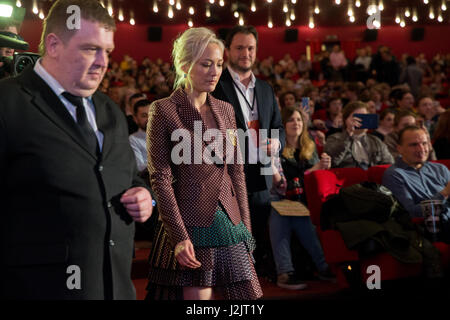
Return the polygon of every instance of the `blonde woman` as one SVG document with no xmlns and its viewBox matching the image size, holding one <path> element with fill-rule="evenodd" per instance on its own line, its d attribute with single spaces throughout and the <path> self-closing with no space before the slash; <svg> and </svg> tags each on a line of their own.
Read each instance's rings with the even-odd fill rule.
<svg viewBox="0 0 450 320">
<path fill-rule="evenodd" d="M 243 167 L 238 161 L 239 151 L 238 139 L 226 139 L 236 129 L 235 116 L 231 105 L 215 98 L 210 94 L 214 89 L 222 72 L 224 46 L 214 33 L 205 28 L 190 28 L 174 41 L 173 56 L 176 71 L 175 90 L 170 97 L 155 101 L 150 108 L 147 130 L 148 138 L 148 166 L 152 187 L 157 195 L 162 223 L 155 237 L 151 253 L 148 292 L 147 299 L 183 299 L 207 300 L 220 298 L 229 299 L 257 299 L 263 295 L 254 268 L 252 254 L 254 248 Z M 227 160 L 230 140 L 234 161 Z M 177 149 L 181 142 L 189 146 L 181 152 Z M 214 139 L 207 134 L 213 131 L 220 133 Z M 198 142 L 198 127 L 204 140 Z M 174 138 L 180 133 L 184 136 L 180 139 Z"/>
</svg>

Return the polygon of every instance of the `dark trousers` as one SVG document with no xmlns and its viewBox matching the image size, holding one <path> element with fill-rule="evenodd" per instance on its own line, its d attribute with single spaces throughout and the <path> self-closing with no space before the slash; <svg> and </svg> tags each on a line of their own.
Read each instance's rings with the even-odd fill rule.
<svg viewBox="0 0 450 320">
<path fill-rule="evenodd" d="M 271 211 L 270 198 L 270 194 L 268 190 L 261 191 L 248 193 L 249 205 L 253 237 L 255 238 L 256 244 L 256 248 L 254 252 L 254 256 L 256 263 L 255 267 L 259 276 L 266 276 L 271 277 L 276 274 L 268 229 L 268 220 Z"/>
</svg>

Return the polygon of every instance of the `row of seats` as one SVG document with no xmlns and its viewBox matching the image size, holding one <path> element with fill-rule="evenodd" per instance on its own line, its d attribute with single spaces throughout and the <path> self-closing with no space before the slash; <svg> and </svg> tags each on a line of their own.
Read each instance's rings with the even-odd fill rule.
<svg viewBox="0 0 450 320">
<path fill-rule="evenodd" d="M 381 280 L 390 280 L 421 275 L 422 268 L 421 264 L 407 264 L 400 262 L 387 253 L 380 253 L 368 258 L 361 258 L 356 250 L 349 250 L 346 246 L 338 230 L 321 230 L 320 225 L 320 216 L 322 204 L 332 196 L 339 193 L 340 188 L 367 181 L 373 182 L 381 184 L 384 171 L 390 166 L 388 165 L 373 166 L 366 171 L 359 168 L 335 168 L 327 170 L 317 170 L 305 176 L 305 189 L 312 222 L 316 226 L 318 235 L 322 245 L 327 262 L 332 266 L 336 273 L 338 282 L 343 287 L 349 287 L 348 277 L 345 276 L 346 268 L 350 269 L 352 264 L 356 262 L 359 266 L 361 280 L 364 281 L 372 274 L 367 272 L 367 267 L 371 265 L 376 265 L 380 267 L 381 273 Z M 450 265 L 450 246 L 444 243 L 438 242 L 434 244 L 440 251 L 444 266 Z M 444 164 L 450 169 L 450 160 L 438 160 L 437 162 Z M 420 219 L 414 219 L 417 223 L 421 222 Z"/>
</svg>

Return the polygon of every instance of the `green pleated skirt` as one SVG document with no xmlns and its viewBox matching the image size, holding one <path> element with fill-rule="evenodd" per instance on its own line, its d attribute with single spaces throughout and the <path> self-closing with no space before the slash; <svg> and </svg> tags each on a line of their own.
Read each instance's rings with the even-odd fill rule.
<svg viewBox="0 0 450 320">
<path fill-rule="evenodd" d="M 196 257 L 201 263 L 201 268 L 191 269 L 180 266 L 177 262 L 166 231 L 162 222 L 158 225 L 149 259 L 150 267 L 147 290 L 147 300 L 169 300 L 182 299 L 182 287 L 214 287 L 225 299 L 240 300 L 247 300 L 258 299 L 263 295 L 254 267 L 254 261 L 252 253 L 255 248 L 255 240 L 242 221 L 238 225 L 233 224 L 223 207 L 219 204 L 215 212 L 213 223 L 208 227 L 188 227 L 187 230 L 194 247 Z"/>
</svg>

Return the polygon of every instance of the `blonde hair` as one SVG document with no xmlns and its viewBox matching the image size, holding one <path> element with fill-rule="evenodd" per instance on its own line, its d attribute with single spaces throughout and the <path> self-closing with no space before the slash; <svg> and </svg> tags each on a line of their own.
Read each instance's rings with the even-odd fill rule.
<svg viewBox="0 0 450 320">
<path fill-rule="evenodd" d="M 180 35 L 174 42 L 172 54 L 176 75 L 174 83 L 174 89 L 181 87 L 186 87 L 186 83 L 190 83 L 190 73 L 194 65 L 200 58 L 203 54 L 207 46 L 211 43 L 217 44 L 223 53 L 224 49 L 224 45 L 222 41 L 216 37 L 216 35 L 210 30 L 203 27 L 197 28 L 190 28 Z M 189 68 L 187 72 L 182 69 L 188 66 Z"/>
<path fill-rule="evenodd" d="M 292 106 L 290 107 L 286 107 L 281 110 L 281 116 L 284 127 L 286 127 L 286 124 L 294 113 L 294 112 L 298 112 L 300 115 L 303 123 L 301 135 L 298 138 L 297 145 L 300 149 L 299 159 L 303 160 L 307 160 L 311 159 L 316 149 L 315 142 L 311 138 L 308 131 L 308 127 L 307 118 L 300 108 Z"/>
</svg>

